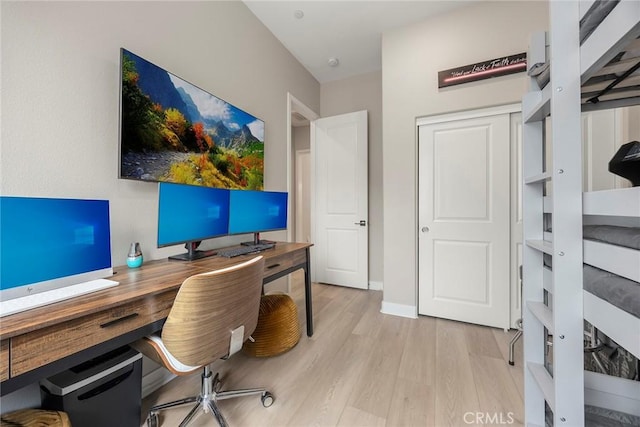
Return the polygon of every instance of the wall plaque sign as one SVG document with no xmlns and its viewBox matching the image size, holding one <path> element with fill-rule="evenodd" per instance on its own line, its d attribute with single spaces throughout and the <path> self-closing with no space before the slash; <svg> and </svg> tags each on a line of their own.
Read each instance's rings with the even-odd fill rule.
<svg viewBox="0 0 640 427">
<path fill-rule="evenodd" d="M 489 60 L 477 63 L 458 67 L 438 72 L 438 87 L 440 88 L 506 75 L 526 71 L 527 66 L 526 57 L 526 52 Z"/>
</svg>

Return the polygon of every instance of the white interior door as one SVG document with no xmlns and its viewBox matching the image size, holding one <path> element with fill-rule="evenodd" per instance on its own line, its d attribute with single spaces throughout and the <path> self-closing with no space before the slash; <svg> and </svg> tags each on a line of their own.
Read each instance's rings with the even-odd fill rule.
<svg viewBox="0 0 640 427">
<path fill-rule="evenodd" d="M 500 114 L 422 125 L 419 129 L 419 314 L 503 328 L 509 328 L 510 200 L 510 146 L 510 114 Z"/>
<path fill-rule="evenodd" d="M 312 251 L 313 256 L 312 269 L 314 281 L 364 289 L 368 288 L 368 159 L 367 111 L 362 111 L 318 119 L 311 123 L 312 164 L 314 171 L 312 213 L 312 240 L 314 244 Z"/>
</svg>

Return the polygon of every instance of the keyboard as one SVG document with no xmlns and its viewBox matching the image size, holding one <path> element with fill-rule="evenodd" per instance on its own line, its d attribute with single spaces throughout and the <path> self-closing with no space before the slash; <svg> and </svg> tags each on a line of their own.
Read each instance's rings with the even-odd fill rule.
<svg viewBox="0 0 640 427">
<path fill-rule="evenodd" d="M 276 245 L 272 243 L 264 243 L 260 244 L 247 246 L 241 246 L 236 248 L 226 249 L 218 251 L 218 255 L 224 257 L 230 258 L 248 254 L 256 253 L 265 250 L 273 248 Z"/>
<path fill-rule="evenodd" d="M 94 292 L 118 285 L 120 282 L 106 279 L 97 279 L 73 285 L 42 292 L 8 300 L 0 301 L 0 317 L 9 315 L 39 307 Z"/>
</svg>

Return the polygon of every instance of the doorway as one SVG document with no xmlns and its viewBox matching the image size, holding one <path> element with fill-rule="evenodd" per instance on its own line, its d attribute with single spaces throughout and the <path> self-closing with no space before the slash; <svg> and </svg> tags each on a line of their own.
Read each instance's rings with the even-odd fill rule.
<svg viewBox="0 0 640 427">
<path fill-rule="evenodd" d="M 288 93 L 288 128 L 287 133 L 289 213 L 288 241 L 312 242 L 311 280 L 368 289 L 368 232 L 367 149 L 368 145 L 367 126 L 367 111 L 362 111 L 319 119 L 318 115 L 303 104 L 292 95 Z M 331 221 L 340 216 L 345 223 L 336 225 Z M 349 256 L 344 256 L 346 248 L 352 248 L 348 252 Z M 352 204 L 356 209 L 344 209 Z M 336 162 L 335 151 L 340 154 Z M 321 140 L 322 150 L 317 151 Z"/>
<path fill-rule="evenodd" d="M 310 202 L 311 193 L 310 184 L 311 178 L 310 123 L 320 116 L 288 92 L 287 97 L 287 154 L 288 176 L 287 189 L 290 196 L 289 208 L 289 226 L 287 232 L 287 241 L 310 242 L 310 228 L 312 221 L 312 216 Z"/>
</svg>

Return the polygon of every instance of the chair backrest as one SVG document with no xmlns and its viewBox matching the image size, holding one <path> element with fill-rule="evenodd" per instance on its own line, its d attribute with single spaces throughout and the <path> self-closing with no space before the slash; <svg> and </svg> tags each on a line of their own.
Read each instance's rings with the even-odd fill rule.
<svg viewBox="0 0 640 427">
<path fill-rule="evenodd" d="M 264 260 L 261 255 L 246 262 L 222 269 L 195 275 L 186 279 L 181 286 L 162 330 L 162 340 L 171 354 L 184 364 L 195 366 L 204 366 L 228 354 L 232 330 L 244 324 L 244 342 L 253 332 L 257 325 L 262 289 Z"/>
</svg>

